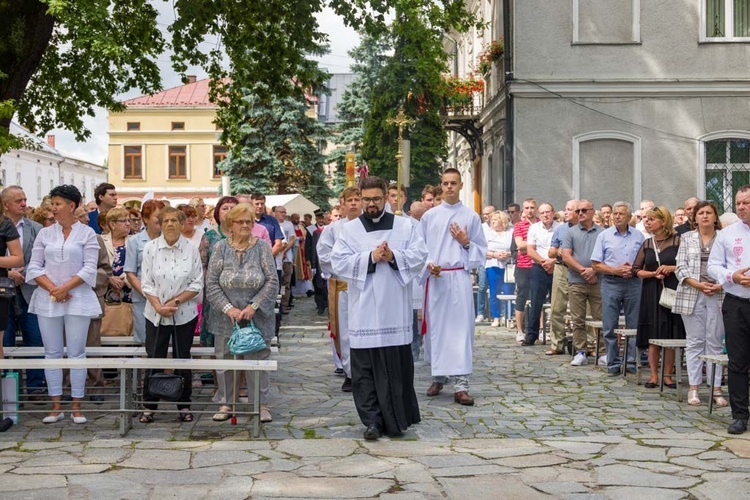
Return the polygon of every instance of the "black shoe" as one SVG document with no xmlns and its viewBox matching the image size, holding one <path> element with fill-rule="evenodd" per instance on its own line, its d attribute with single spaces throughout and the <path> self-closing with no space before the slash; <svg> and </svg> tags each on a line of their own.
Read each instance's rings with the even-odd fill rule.
<svg viewBox="0 0 750 500">
<path fill-rule="evenodd" d="M 314 295 L 314 291 L 308 290 L 306 293 L 306 294 L 308 298 L 313 296 Z"/>
<path fill-rule="evenodd" d="M 644 385 L 645 388 L 652 389 L 658 387 L 658 384 L 654 382 L 646 382 Z"/>
<path fill-rule="evenodd" d="M 319 315 L 323 315 L 325 312 L 325 308 L 317 308 L 317 314 Z"/>
<path fill-rule="evenodd" d="M 364 433 L 364 438 L 369 441 L 376 440 L 380 438 L 382 434 L 380 429 L 377 424 L 370 424 L 367 428 Z"/>
<path fill-rule="evenodd" d="M 736 419 L 728 426 L 727 431 L 730 434 L 740 434 L 744 433 L 747 429 L 747 425 L 748 421 L 747 419 Z"/>
<path fill-rule="evenodd" d="M 676 389 L 677 387 L 676 381 L 671 383 L 665 383 L 664 386 L 671 389 Z"/>
<path fill-rule="evenodd" d="M 352 392 L 352 379 L 348 377 L 346 377 L 344 382 L 343 383 L 341 388 L 342 392 Z"/>
<path fill-rule="evenodd" d="M 344 374 L 344 370 L 341 368 L 336 368 L 334 372 L 336 374 L 334 375 L 339 375 L 339 376 Z"/>
<path fill-rule="evenodd" d="M 524 340 L 521 344 L 521 346 L 531 346 L 535 345 L 535 341 Z"/>
</svg>

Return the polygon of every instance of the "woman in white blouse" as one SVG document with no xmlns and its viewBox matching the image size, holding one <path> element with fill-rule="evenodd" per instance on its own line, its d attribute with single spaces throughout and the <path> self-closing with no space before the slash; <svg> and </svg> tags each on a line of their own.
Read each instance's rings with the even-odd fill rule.
<svg viewBox="0 0 750 500">
<path fill-rule="evenodd" d="M 489 223 L 490 229 L 487 234 L 488 249 L 487 254 L 486 268 L 490 297 L 490 308 L 493 319 L 491 326 L 496 327 L 500 326 L 501 307 L 500 302 L 497 298 L 497 294 L 512 294 L 515 285 L 503 282 L 506 264 L 511 255 L 510 249 L 513 237 L 512 232 L 509 228 L 509 217 L 502 211 L 496 211 L 490 216 Z"/>
<path fill-rule="evenodd" d="M 143 253 L 141 287 L 147 301 L 145 308 L 146 326 L 146 350 L 149 358 L 167 358 L 170 337 L 174 334 L 173 357 L 189 359 L 198 318 L 197 305 L 197 295 L 203 288 L 202 266 L 198 248 L 180 234 L 186 218 L 184 212 L 172 207 L 167 207 L 159 212 L 159 221 L 163 234 L 145 245 Z M 193 422 L 193 415 L 189 412 L 190 400 L 192 393 L 191 370 L 177 370 L 183 378 L 183 393 L 176 405 L 180 411 L 179 418 L 181 422 Z M 146 371 L 143 389 L 144 410 L 139 419 L 141 423 L 153 423 L 153 413 L 157 407 L 158 399 L 149 393 L 148 386 L 150 375 L 158 370 Z"/>
<path fill-rule="evenodd" d="M 85 346 L 91 318 L 99 316 L 102 311 L 93 288 L 96 284 L 97 264 L 99 252 L 99 244 L 93 229 L 78 222 L 74 214 L 82 199 L 80 192 L 75 186 L 63 185 L 55 188 L 50 192 L 52 213 L 57 223 L 41 230 L 36 237 L 26 275 L 26 281 L 38 285 L 32 296 L 29 306 L 29 312 L 37 315 L 42 337 L 46 359 L 60 359 L 63 353 L 63 334 L 66 341 L 68 357 L 74 359 L 86 358 Z M 45 374 L 49 394 L 53 403 L 52 412 L 43 419 L 43 423 L 56 423 L 64 418 L 61 405 L 62 387 L 62 369 L 46 369 Z M 71 411 L 74 423 L 81 424 L 87 421 L 80 410 L 80 402 L 84 395 L 87 369 L 70 369 L 71 390 L 73 400 Z"/>
</svg>

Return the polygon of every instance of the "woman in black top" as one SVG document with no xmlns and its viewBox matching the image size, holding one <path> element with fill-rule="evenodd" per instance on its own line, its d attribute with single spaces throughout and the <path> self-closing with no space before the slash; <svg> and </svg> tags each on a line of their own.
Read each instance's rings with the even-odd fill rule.
<svg viewBox="0 0 750 500">
<path fill-rule="evenodd" d="M 10 219 L 4 216 L 2 209 L 2 205 L 0 203 L 0 277 L 8 278 L 8 269 L 23 267 L 23 254 L 19 235 L 15 226 Z M 8 317 L 10 310 L 10 299 L 6 298 L 0 298 L 0 338 L 2 338 L 8 323 Z M 3 348 L 0 344 L 0 359 L 4 356 Z M 19 289 L 16 293 L 20 293 Z M 6 256 L 7 253 L 11 254 Z"/>
</svg>

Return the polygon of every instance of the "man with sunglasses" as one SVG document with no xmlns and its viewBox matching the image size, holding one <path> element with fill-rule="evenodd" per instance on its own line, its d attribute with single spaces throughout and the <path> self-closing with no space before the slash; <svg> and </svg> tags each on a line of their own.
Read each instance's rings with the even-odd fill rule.
<svg viewBox="0 0 750 500">
<path fill-rule="evenodd" d="M 564 238 L 561 251 L 563 262 L 568 266 L 569 296 L 569 304 L 573 328 L 573 342 L 577 353 L 571 363 L 573 367 L 587 364 L 587 340 L 585 323 L 587 314 L 587 302 L 590 309 L 592 318 L 597 321 L 601 321 L 602 313 L 602 305 L 601 292 L 596 271 L 592 268 L 591 256 L 597 237 L 604 230 L 593 222 L 595 211 L 591 202 L 587 200 L 580 200 L 577 205 L 576 213 L 579 217 L 579 224 L 569 229 Z"/>
<path fill-rule="evenodd" d="M 533 262 L 529 282 L 531 304 L 527 321 L 527 329 L 522 345 L 527 346 L 534 345 L 539 335 L 540 320 L 543 306 L 547 298 L 551 294 L 555 259 L 551 257 L 549 253 L 553 235 L 559 224 L 554 218 L 554 207 L 549 203 L 543 203 L 539 205 L 540 221 L 530 226 L 527 237 L 527 255 Z"/>
</svg>

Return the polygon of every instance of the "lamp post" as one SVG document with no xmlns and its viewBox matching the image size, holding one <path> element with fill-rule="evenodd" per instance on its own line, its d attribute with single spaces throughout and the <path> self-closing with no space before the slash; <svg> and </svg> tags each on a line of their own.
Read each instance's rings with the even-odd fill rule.
<svg viewBox="0 0 750 500">
<path fill-rule="evenodd" d="M 395 215 L 402 215 L 401 204 L 401 181 L 403 166 L 403 129 L 404 127 L 414 123 L 414 121 L 405 115 L 403 105 L 399 107 L 396 117 L 387 119 L 386 123 L 398 126 L 398 151 L 395 157 L 397 161 L 397 205 L 396 210 L 394 210 Z"/>
</svg>

